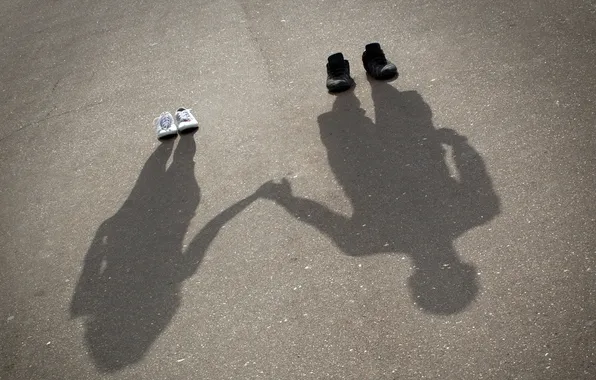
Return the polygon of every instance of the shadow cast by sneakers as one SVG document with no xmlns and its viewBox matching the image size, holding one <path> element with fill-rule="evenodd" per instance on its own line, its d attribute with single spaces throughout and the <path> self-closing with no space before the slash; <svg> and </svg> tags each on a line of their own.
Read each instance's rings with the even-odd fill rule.
<svg viewBox="0 0 596 380">
<path fill-rule="evenodd" d="M 119 210 L 99 226 L 84 259 L 83 266 L 70 305 L 71 318 L 83 317 L 85 330 L 84 337 L 89 355 L 100 372 L 116 372 L 142 359 L 162 332 L 167 328 L 181 304 L 181 289 L 184 281 L 194 275 L 211 243 L 224 225 L 258 197 L 254 194 L 230 206 L 208 222 L 194 237 L 185 250 L 182 244 L 189 225 L 201 200 L 201 192 L 195 176 L 195 161 L 196 144 L 194 138 L 182 138 L 175 144 L 171 140 L 158 146 L 145 164 L 130 194 Z M 166 166 L 171 156 L 171 164 Z"/>
</svg>

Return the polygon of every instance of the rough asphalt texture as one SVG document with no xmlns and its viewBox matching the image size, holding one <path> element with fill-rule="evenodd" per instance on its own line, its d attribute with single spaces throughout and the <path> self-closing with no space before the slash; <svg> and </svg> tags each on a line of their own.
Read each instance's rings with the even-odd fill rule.
<svg viewBox="0 0 596 380">
<path fill-rule="evenodd" d="M 214 1 L 15 0 L 1 2 L 0 111 L 0 369 L 0 379 L 596 379 L 596 200 L 595 190 L 596 148 L 596 4 L 593 0 L 465 1 L 260 0 Z M 179 106 L 192 107 L 202 127 L 198 133 L 163 145 L 155 141 L 152 120 L 163 110 L 173 111 Z M 368 82 L 359 59 L 365 43 L 378 40 L 401 71 L 400 79 L 389 83 Z M 325 59 L 339 50 L 349 59 L 357 86 L 353 92 L 336 97 L 325 93 Z"/>
</svg>

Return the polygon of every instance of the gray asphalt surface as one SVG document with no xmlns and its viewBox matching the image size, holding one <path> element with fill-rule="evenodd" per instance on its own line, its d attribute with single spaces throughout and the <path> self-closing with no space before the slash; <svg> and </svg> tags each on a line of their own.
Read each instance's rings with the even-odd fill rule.
<svg viewBox="0 0 596 380">
<path fill-rule="evenodd" d="M 596 202 L 595 187 L 596 129 L 596 3 L 592 1 L 364 1 L 360 0 L 198 1 L 48 1 L 17 0 L 1 2 L 0 129 L 0 379 L 596 379 Z M 162 111 L 190 106 L 202 126 L 197 133 L 163 145 L 156 141 L 151 121 Z M 365 43 L 379 41 L 400 70 L 400 78 L 390 83 L 369 82 L 359 60 Z M 325 93 L 325 57 L 339 50 L 348 58 L 357 84 L 354 91 L 337 97 Z"/>
</svg>

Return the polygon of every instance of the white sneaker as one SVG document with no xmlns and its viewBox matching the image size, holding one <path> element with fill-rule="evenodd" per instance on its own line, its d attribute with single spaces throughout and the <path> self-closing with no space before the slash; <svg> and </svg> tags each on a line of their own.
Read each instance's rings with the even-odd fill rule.
<svg viewBox="0 0 596 380">
<path fill-rule="evenodd" d="M 168 138 L 169 137 L 175 137 L 178 133 L 178 129 L 170 112 L 162 112 L 159 117 L 155 119 L 154 123 L 156 128 L 157 137 L 159 140 Z"/>
<path fill-rule="evenodd" d="M 199 125 L 196 119 L 192 114 L 190 109 L 180 108 L 175 112 L 176 119 L 178 123 L 178 130 L 180 133 L 189 132 L 198 129 Z"/>
</svg>

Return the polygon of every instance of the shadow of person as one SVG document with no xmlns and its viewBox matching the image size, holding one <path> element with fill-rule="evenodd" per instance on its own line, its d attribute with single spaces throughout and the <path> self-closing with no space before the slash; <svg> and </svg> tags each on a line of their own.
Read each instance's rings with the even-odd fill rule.
<svg viewBox="0 0 596 380">
<path fill-rule="evenodd" d="M 321 139 L 326 148 L 330 166 L 338 182 L 352 205 L 352 215 L 348 216 L 338 213 L 315 201 L 292 195 L 290 183 L 284 178 L 280 184 L 271 182 L 261 190 L 262 195 L 275 201 L 298 219 L 313 226 L 326 235 L 346 254 L 355 256 L 379 253 L 401 252 L 410 255 L 415 269 L 408 281 L 413 301 L 426 312 L 443 315 L 453 314 L 463 310 L 476 298 L 479 286 L 474 266 L 461 260 L 454 248 L 454 241 L 465 232 L 494 218 L 499 212 L 499 200 L 493 189 L 482 158 L 470 145 L 465 138 L 448 129 L 437 129 L 433 126 L 431 109 L 416 91 L 399 91 L 386 82 L 371 82 L 375 114 L 374 122 L 366 115 L 354 93 L 350 92 L 337 96 L 331 111 L 320 115 L 318 119 Z M 451 172 L 447 162 L 447 151 L 444 146 L 449 147 L 455 174 Z"/>
<path fill-rule="evenodd" d="M 166 164 L 173 150 L 173 142 L 162 143 L 147 160 L 130 194 L 118 212 L 100 225 L 84 260 L 84 265 L 71 301 L 70 310 L 72 318 L 85 316 L 85 340 L 91 357 L 99 370 L 103 372 L 115 372 L 140 360 L 168 325 L 180 306 L 180 289 L 183 281 L 195 273 L 208 247 L 223 225 L 258 197 L 253 195 L 236 203 L 211 220 L 193 239 L 187 249 L 183 252 L 183 240 L 200 200 L 200 191 L 194 172 L 195 140 L 191 137 L 183 137 L 174 151 L 171 166 Z"/>
</svg>

